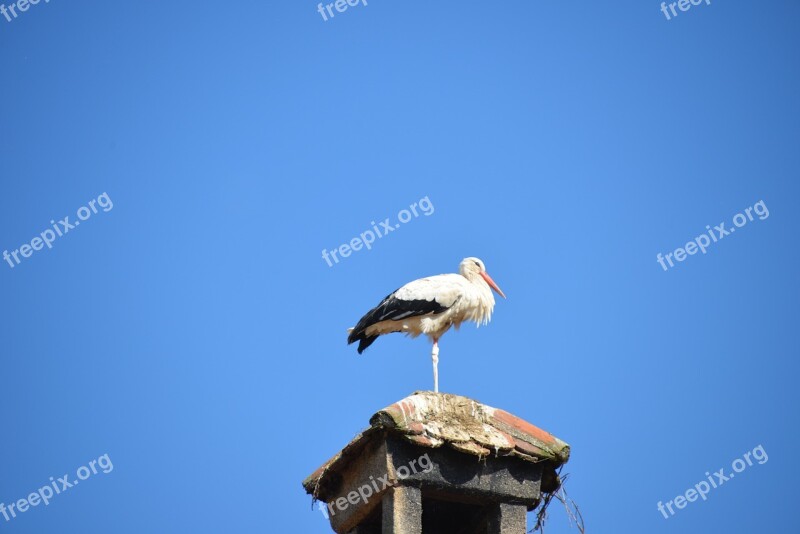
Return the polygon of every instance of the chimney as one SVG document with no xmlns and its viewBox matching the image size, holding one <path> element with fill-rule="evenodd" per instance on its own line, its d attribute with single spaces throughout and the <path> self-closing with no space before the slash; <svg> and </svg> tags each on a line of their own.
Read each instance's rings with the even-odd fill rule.
<svg viewBox="0 0 800 534">
<path fill-rule="evenodd" d="M 557 469 L 569 459 L 569 446 L 550 434 L 506 412 L 458 395 L 427 392 L 416 393 L 376 413 L 370 420 L 370 426 L 303 482 L 304 489 L 316 499 L 325 503 L 331 527 L 338 534 L 526 534 L 526 512 L 537 507 L 543 494 L 557 491 L 560 485 Z"/>
</svg>

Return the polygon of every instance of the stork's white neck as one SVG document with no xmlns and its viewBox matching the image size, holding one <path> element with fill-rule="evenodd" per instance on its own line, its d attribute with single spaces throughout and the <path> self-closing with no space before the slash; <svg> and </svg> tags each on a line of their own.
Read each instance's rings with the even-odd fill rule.
<svg viewBox="0 0 800 534">
<path fill-rule="evenodd" d="M 470 282 L 470 287 L 473 288 L 472 303 L 471 307 L 473 311 L 471 319 L 480 324 L 484 324 L 488 323 L 491 317 L 495 301 L 491 288 L 485 280 L 480 274 L 469 271 L 460 273 Z"/>
</svg>

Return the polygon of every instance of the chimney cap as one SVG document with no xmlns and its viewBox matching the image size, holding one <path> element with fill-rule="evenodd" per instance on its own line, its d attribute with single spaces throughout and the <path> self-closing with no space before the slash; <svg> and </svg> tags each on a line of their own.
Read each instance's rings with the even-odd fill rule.
<svg viewBox="0 0 800 534">
<path fill-rule="evenodd" d="M 513 457 L 525 462 L 543 463 L 542 492 L 556 491 L 560 483 L 555 471 L 569 460 L 570 446 L 551 434 L 505 411 L 488 406 L 463 396 L 419 390 L 413 394 L 375 413 L 370 420 L 370 427 L 358 435 L 336 455 L 321 466 L 304 481 L 303 485 L 307 492 L 316 497 L 318 488 L 325 486 L 327 475 L 344 471 L 349 463 L 358 457 L 367 445 L 381 434 L 394 434 L 418 446 L 430 448 L 448 447 L 463 453 L 481 458 L 500 457 Z"/>
</svg>

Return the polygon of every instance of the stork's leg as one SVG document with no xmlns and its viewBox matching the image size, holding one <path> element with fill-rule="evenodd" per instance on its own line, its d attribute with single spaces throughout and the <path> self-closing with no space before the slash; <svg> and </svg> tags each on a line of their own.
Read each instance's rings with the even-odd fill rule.
<svg viewBox="0 0 800 534">
<path fill-rule="evenodd" d="M 438 363 L 439 359 L 438 356 L 439 352 L 438 343 L 438 339 L 435 338 L 433 342 L 432 355 L 433 368 L 434 380 L 434 391 L 438 394 Z"/>
</svg>

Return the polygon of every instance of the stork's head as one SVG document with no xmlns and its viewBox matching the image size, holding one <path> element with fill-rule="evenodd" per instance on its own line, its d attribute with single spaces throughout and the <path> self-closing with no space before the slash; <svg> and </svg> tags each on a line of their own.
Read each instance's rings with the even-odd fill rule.
<svg viewBox="0 0 800 534">
<path fill-rule="evenodd" d="M 475 257 L 469 257 L 462 260 L 459 267 L 460 274 L 471 281 L 476 281 L 480 276 L 487 285 L 505 299 L 506 297 L 501 290 L 486 271 L 483 261 Z"/>
</svg>

